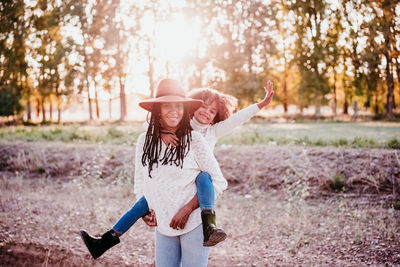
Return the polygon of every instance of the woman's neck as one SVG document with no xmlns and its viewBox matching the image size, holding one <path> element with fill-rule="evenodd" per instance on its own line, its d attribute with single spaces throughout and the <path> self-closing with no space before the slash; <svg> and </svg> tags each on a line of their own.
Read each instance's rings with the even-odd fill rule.
<svg viewBox="0 0 400 267">
<path fill-rule="evenodd" d="M 175 134 L 178 128 L 179 127 L 163 127 L 163 125 L 160 129 L 162 133 L 173 133 Z"/>
</svg>

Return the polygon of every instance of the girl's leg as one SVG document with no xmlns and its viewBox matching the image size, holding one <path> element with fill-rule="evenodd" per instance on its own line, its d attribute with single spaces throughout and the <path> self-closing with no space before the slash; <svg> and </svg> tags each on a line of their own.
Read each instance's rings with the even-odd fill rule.
<svg viewBox="0 0 400 267">
<path fill-rule="evenodd" d="M 208 262 L 208 258 L 210 251 L 210 247 L 203 247 L 203 233 L 202 226 L 200 225 L 190 232 L 180 236 L 181 243 L 182 263 L 182 267 L 206 267 Z"/>
<path fill-rule="evenodd" d="M 156 257 L 156 267 L 180 267 L 181 259 L 181 244 L 179 236 L 167 236 L 163 235 L 156 231 L 155 251 Z"/>
<path fill-rule="evenodd" d="M 212 182 L 211 176 L 206 172 L 202 172 L 197 176 L 196 181 L 198 199 L 201 211 L 201 215 L 203 228 L 203 246 L 213 246 L 222 241 L 226 239 L 227 236 L 223 229 L 217 228 L 216 222 L 215 207 L 215 194 Z"/>
<path fill-rule="evenodd" d="M 200 172 L 196 179 L 197 192 L 199 204 L 201 210 L 207 209 L 214 210 L 215 208 L 215 194 L 212 182 L 211 176 L 206 172 Z"/>
<path fill-rule="evenodd" d="M 144 216 L 149 213 L 149 209 L 147 201 L 143 195 L 134 205 L 131 209 L 124 214 L 113 227 L 113 230 L 117 232 L 119 236 L 123 235 L 138 219 Z"/>
<path fill-rule="evenodd" d="M 135 204 L 129 211 L 125 213 L 112 229 L 103 234 L 100 238 L 93 237 L 84 230 L 79 231 L 83 240 L 93 258 L 96 259 L 109 249 L 114 246 L 120 242 L 119 236 L 123 234 L 140 218 L 149 213 L 149 210 L 147 202 L 144 196 L 135 203 Z"/>
</svg>

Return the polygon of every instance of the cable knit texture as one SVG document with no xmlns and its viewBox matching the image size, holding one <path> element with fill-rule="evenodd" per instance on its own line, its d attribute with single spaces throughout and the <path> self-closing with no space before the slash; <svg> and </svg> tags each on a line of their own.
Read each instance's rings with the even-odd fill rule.
<svg viewBox="0 0 400 267">
<path fill-rule="evenodd" d="M 246 108 L 239 111 L 231 116 L 225 120 L 212 125 L 205 125 L 200 123 L 193 117 L 190 123 L 193 129 L 198 132 L 202 134 L 206 140 L 211 150 L 214 150 L 216 144 L 219 138 L 231 132 L 232 129 L 243 124 L 243 123 L 247 121 L 259 112 L 260 110 L 257 104 L 253 104 Z"/>
<path fill-rule="evenodd" d="M 183 167 L 181 168 L 174 165 L 163 165 L 153 166 L 152 179 L 148 175 L 148 166 L 143 166 L 141 162 L 145 137 L 145 132 L 139 136 L 136 148 L 135 169 L 135 193 L 138 198 L 144 195 L 149 205 L 149 208 L 154 209 L 157 217 L 157 229 L 161 234 L 169 236 L 175 236 L 184 234 L 191 231 L 201 224 L 200 208 L 196 209 L 190 216 L 185 228 L 181 230 L 176 230 L 170 227 L 169 224 L 176 213 L 187 203 L 191 200 L 196 193 L 196 187 L 195 180 L 200 171 L 204 171 L 209 173 L 212 178 L 215 193 L 219 194 L 227 188 L 227 181 L 223 176 L 218 164 L 209 146 L 204 138 L 200 133 L 193 131 L 190 151 L 184 159 Z M 167 147 L 163 142 L 161 155 Z"/>
</svg>

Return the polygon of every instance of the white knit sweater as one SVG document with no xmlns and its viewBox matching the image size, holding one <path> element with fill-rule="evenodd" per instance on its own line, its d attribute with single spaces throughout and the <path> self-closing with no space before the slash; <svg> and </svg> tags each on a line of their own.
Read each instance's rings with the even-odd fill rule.
<svg viewBox="0 0 400 267">
<path fill-rule="evenodd" d="M 203 125 L 193 118 L 190 123 L 193 129 L 192 135 L 191 148 L 184 160 L 183 168 L 176 167 L 175 165 L 163 165 L 153 166 L 152 179 L 148 175 L 148 166 L 144 167 L 141 162 L 145 137 L 145 133 L 141 134 L 138 139 L 136 147 L 135 168 L 135 185 L 134 192 L 138 198 L 144 195 L 151 209 L 154 209 L 157 217 L 157 230 L 162 234 L 169 236 L 177 236 L 191 231 L 201 224 L 200 208 L 196 209 L 190 216 L 185 228 L 181 230 L 176 230 L 170 227 L 169 225 L 174 215 L 186 204 L 191 200 L 196 193 L 196 187 L 195 180 L 200 171 L 208 172 L 212 178 L 214 189 L 217 195 L 227 188 L 227 182 L 223 176 L 218 164 L 213 154 L 213 150 L 219 138 L 227 134 L 234 128 L 242 124 L 258 113 L 259 109 L 256 103 L 234 114 L 227 119 L 213 125 Z M 162 153 L 166 149 L 166 145 L 162 142 Z M 147 128 L 149 124 L 145 123 L 143 127 Z"/>
<path fill-rule="evenodd" d="M 184 229 L 180 230 L 175 230 L 169 226 L 172 219 L 177 212 L 195 196 L 196 192 L 196 187 L 195 180 L 200 171 L 205 171 L 211 175 L 215 192 L 218 194 L 227 188 L 227 183 L 212 152 L 207 143 L 200 133 L 193 131 L 190 146 L 190 151 L 184 159 L 183 167 L 181 168 L 174 165 L 166 165 L 158 164 L 158 166 L 154 165 L 151 173 L 152 177 L 151 179 L 148 174 L 148 166 L 143 166 L 141 162 L 145 137 L 145 132 L 139 136 L 136 148 L 135 169 L 135 186 L 134 190 L 137 197 L 144 195 L 150 208 L 154 210 L 157 217 L 157 229 L 161 234 L 169 236 L 175 236 L 184 234 L 191 231 L 201 224 L 200 208 L 196 209 L 190 216 Z M 165 151 L 166 146 L 163 142 L 161 154 Z"/>
</svg>

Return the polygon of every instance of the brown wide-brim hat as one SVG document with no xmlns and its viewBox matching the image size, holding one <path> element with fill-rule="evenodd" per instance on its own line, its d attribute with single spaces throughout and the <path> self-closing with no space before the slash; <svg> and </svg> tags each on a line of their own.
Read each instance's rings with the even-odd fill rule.
<svg viewBox="0 0 400 267">
<path fill-rule="evenodd" d="M 183 103 L 187 108 L 189 114 L 193 113 L 201 106 L 203 102 L 202 100 L 194 99 L 186 97 L 184 90 L 180 83 L 176 80 L 167 78 L 160 81 L 156 89 L 156 97 L 139 102 L 139 106 L 144 109 L 150 112 L 152 111 L 154 103 Z"/>
</svg>

